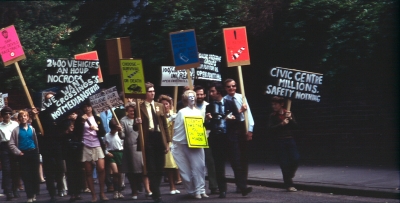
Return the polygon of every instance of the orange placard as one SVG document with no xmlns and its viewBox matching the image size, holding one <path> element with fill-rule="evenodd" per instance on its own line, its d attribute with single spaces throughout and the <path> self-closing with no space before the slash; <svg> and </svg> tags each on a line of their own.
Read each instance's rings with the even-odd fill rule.
<svg viewBox="0 0 400 203">
<path fill-rule="evenodd" d="M 97 51 L 92 51 L 90 52 L 83 53 L 81 54 L 77 54 L 73 57 L 75 57 L 75 59 L 82 60 L 99 60 L 98 56 Z M 98 83 L 104 82 L 103 81 L 103 79 L 101 69 L 99 65 L 98 72 Z"/>
<path fill-rule="evenodd" d="M 231 28 L 224 28 L 223 31 L 225 47 L 225 50 L 227 62 L 227 66 L 229 67 L 245 65 L 250 65 L 250 57 L 248 44 L 247 39 L 246 27 L 235 27 Z"/>
</svg>

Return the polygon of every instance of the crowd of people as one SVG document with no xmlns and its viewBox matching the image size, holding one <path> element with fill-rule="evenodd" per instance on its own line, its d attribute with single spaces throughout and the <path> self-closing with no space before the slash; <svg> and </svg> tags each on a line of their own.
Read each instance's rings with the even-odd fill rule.
<svg viewBox="0 0 400 203">
<path fill-rule="evenodd" d="M 217 193 L 219 198 L 227 198 L 227 182 L 225 176 L 225 162 L 229 161 L 234 173 L 236 192 L 246 196 L 253 191 L 247 184 L 248 168 L 248 141 L 252 140 L 254 126 L 254 122 L 249 105 L 242 95 L 236 92 L 236 82 L 232 79 L 227 79 L 223 83 L 215 82 L 206 88 L 198 85 L 194 89 L 186 88 L 176 111 L 173 107 L 175 102 L 169 95 L 161 94 L 155 102 L 155 86 L 151 83 L 146 83 L 146 98 L 138 104 L 131 98 L 127 99 L 124 106 L 103 112 L 94 112 L 90 101 L 85 101 L 64 120 L 55 122 L 47 110 L 39 111 L 35 108 L 17 111 L 17 121 L 11 120 L 14 114 L 12 109 L 6 105 L 0 112 L 3 120 L 0 124 L 0 144 L 2 175 L 2 187 L 7 200 L 18 198 L 22 180 L 27 197 L 27 202 L 34 202 L 39 194 L 39 183 L 45 182 L 51 201 L 56 201 L 58 196 L 70 195 L 70 201 L 82 200 L 81 192 L 91 192 L 91 202 L 97 202 L 98 198 L 103 201 L 109 200 L 105 192 L 113 192 L 113 199 L 127 198 L 122 194 L 125 187 L 125 176 L 129 181 L 131 188 L 130 199 L 138 199 L 139 191 L 145 190 L 145 197 L 150 197 L 156 202 L 162 202 L 160 188 L 162 177 L 169 183 L 171 195 L 180 194 L 176 187 L 177 184 L 183 184 L 186 193 L 197 199 L 206 198 Z M 280 165 L 287 190 L 292 192 L 296 191 L 292 180 L 297 169 L 299 157 L 291 131 L 297 124 L 291 112 L 284 109 L 284 98 L 274 97 L 272 101 L 273 112 L 270 116 L 268 126 L 275 135 L 279 148 Z M 188 144 L 184 120 L 187 116 L 198 116 L 203 118 L 209 148 L 191 148 Z M 35 114 L 38 114 L 43 127 L 43 135 L 39 130 Z M 50 100 L 56 93 L 48 92 L 45 96 L 45 101 Z M 208 177 L 209 192 L 206 191 L 206 172 Z M 96 192 L 94 185 L 97 180 L 100 190 Z M 207 91 L 211 102 L 205 101 Z"/>
</svg>

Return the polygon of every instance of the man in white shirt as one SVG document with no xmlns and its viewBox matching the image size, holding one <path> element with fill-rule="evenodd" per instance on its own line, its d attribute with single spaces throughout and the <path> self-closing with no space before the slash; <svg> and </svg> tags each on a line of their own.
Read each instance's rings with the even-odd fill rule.
<svg viewBox="0 0 400 203">
<path fill-rule="evenodd" d="M 207 173 L 208 177 L 210 194 L 218 194 L 218 186 L 216 178 L 216 174 L 214 160 L 212 156 L 212 153 L 210 148 L 204 148 L 205 158 L 205 162 L 207 169 Z M 205 113 L 206 107 L 209 103 L 205 101 L 206 94 L 205 93 L 204 87 L 198 85 L 194 87 L 194 91 L 196 92 L 196 105 L 199 110 L 201 110 L 202 114 L 203 114 L 203 118 L 205 117 Z M 209 129 L 207 132 L 207 137 L 209 133 Z"/>
<path fill-rule="evenodd" d="M 16 183 L 17 180 L 12 181 L 17 177 L 15 173 L 16 169 L 11 168 L 12 164 L 11 164 L 13 156 L 8 146 L 8 143 L 10 139 L 11 133 L 13 129 L 19 126 L 18 122 L 11 120 L 12 113 L 12 109 L 6 105 L 1 111 L 1 115 L 4 121 L 0 123 L 0 139 L 1 143 L 0 143 L 2 174 L 2 187 L 6 196 L 8 202 L 13 198 L 13 191 L 14 193 L 14 197 L 19 197 L 18 191 L 16 189 L 14 192 L 12 188 L 16 188 L 16 186 L 13 187 L 13 183 Z"/>
<path fill-rule="evenodd" d="M 242 167 L 246 172 L 246 176 L 247 178 L 248 170 L 248 154 L 247 150 L 248 146 L 248 141 L 252 140 L 254 124 L 254 122 L 250 108 L 249 103 L 248 105 L 247 98 L 244 102 L 243 94 L 236 93 L 236 82 L 232 79 L 229 78 L 224 81 L 225 89 L 227 93 L 227 94 L 224 98 L 228 100 L 234 101 L 239 111 L 240 115 L 240 119 L 241 123 L 240 127 L 241 129 L 240 140 L 239 145 L 240 143 L 241 160 Z M 247 122 L 248 120 L 247 132 L 246 130 L 244 114 L 245 111 L 247 111 Z M 237 187 L 237 193 L 241 192 Z"/>
</svg>

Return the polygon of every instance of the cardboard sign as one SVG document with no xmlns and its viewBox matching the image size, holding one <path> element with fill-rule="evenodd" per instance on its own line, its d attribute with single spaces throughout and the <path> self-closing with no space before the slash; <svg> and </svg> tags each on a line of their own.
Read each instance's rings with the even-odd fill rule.
<svg viewBox="0 0 400 203">
<path fill-rule="evenodd" d="M 117 89 L 115 86 L 113 87 L 105 90 L 93 95 L 89 97 L 92 107 L 98 114 L 105 111 L 109 110 L 110 108 L 117 107 L 124 105 L 123 101 L 121 100 L 117 91 Z"/>
<path fill-rule="evenodd" d="M 185 116 L 184 119 L 185 130 L 189 148 L 209 148 L 208 144 L 208 140 L 206 135 L 206 131 L 203 124 L 203 118 L 200 116 Z"/>
<path fill-rule="evenodd" d="M 58 120 L 69 114 L 77 107 L 88 98 L 92 95 L 96 93 L 100 88 L 98 85 L 98 78 L 97 74 L 86 80 L 78 80 L 69 84 L 62 88 L 47 102 L 43 103 L 44 107 L 49 111 L 53 120 Z"/>
<path fill-rule="evenodd" d="M 274 84 L 267 85 L 265 94 L 285 97 L 291 99 L 307 100 L 311 101 L 320 102 L 321 97 L 318 88 L 322 85 L 323 79 L 323 74 L 304 71 L 300 70 L 283 68 L 281 67 L 274 67 L 269 71 L 270 75 L 274 80 Z"/>
<path fill-rule="evenodd" d="M 120 61 L 121 73 L 121 77 L 123 89 L 125 96 L 125 97 L 138 98 L 145 98 L 146 96 L 146 92 L 144 74 L 143 70 L 142 61 L 141 59 L 121 59 Z"/>
<path fill-rule="evenodd" d="M 170 33 L 170 39 L 173 56 L 176 71 L 177 70 L 195 68 L 199 66 L 200 62 L 198 56 L 198 52 L 195 31 L 192 29 L 189 30 L 174 32 Z"/>
<path fill-rule="evenodd" d="M 199 53 L 200 62 L 200 66 L 196 70 L 196 79 L 202 80 L 217 81 L 221 81 L 222 79 L 219 69 L 221 62 L 221 56 L 219 56 L 212 54 Z"/>
<path fill-rule="evenodd" d="M 188 75 L 186 70 L 175 70 L 175 67 L 173 66 L 162 66 L 161 69 L 162 76 L 161 81 L 161 86 L 187 86 L 188 84 Z M 194 68 L 191 68 L 190 72 L 191 72 L 192 83 L 194 83 L 194 80 L 195 72 Z"/>
<path fill-rule="evenodd" d="M 92 51 L 90 52 L 83 53 L 81 54 L 77 54 L 73 57 L 75 57 L 75 59 L 80 60 L 99 60 L 98 56 L 97 51 Z M 103 82 L 103 79 L 101 69 L 99 65 L 98 72 L 99 83 Z"/>
<path fill-rule="evenodd" d="M 131 58 L 132 56 L 131 49 L 131 45 L 130 38 L 128 37 L 120 37 L 122 38 L 107 39 L 106 42 L 107 53 L 108 63 L 109 74 L 112 75 L 119 75 L 120 73 L 120 69 L 119 64 L 120 64 L 119 60 L 125 58 Z"/>
<path fill-rule="evenodd" d="M 23 50 L 16 31 L 14 25 L 7 27 L 0 30 L 1 34 L 0 39 L 0 54 L 2 58 L 5 67 L 6 66 L 7 66 L 21 60 L 26 59 L 26 57 Z"/>
<path fill-rule="evenodd" d="M 80 80 L 85 81 L 93 77 L 98 75 L 99 61 L 97 60 L 86 60 L 64 59 L 47 59 L 46 63 L 47 83 L 70 84 L 76 81 Z"/>
<path fill-rule="evenodd" d="M 247 39 L 246 27 L 234 27 L 232 28 L 224 28 L 223 31 L 224 40 L 225 46 L 225 50 L 227 62 L 227 66 L 229 67 L 245 65 L 250 65 L 250 57 L 248 44 Z"/>
<path fill-rule="evenodd" d="M 6 94 L 0 93 L 0 110 L 6 106 L 5 99 L 4 98 L 8 97 L 8 96 L 7 92 Z"/>
</svg>

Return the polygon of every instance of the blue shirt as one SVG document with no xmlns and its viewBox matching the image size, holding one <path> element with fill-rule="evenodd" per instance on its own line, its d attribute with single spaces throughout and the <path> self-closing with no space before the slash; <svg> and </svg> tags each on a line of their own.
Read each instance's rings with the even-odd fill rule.
<svg viewBox="0 0 400 203">
<path fill-rule="evenodd" d="M 25 127 L 19 126 L 19 130 L 18 145 L 19 150 L 24 151 L 24 150 L 35 149 L 36 147 L 35 143 L 33 139 L 33 131 L 30 125 L 28 123 L 28 128 L 26 129 L 23 128 Z"/>
</svg>

